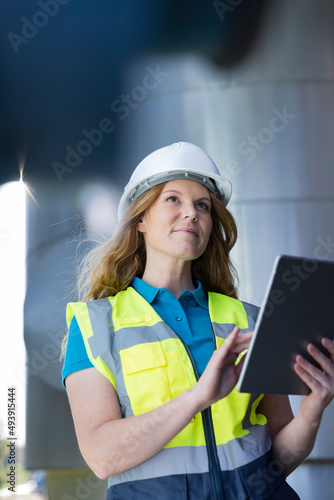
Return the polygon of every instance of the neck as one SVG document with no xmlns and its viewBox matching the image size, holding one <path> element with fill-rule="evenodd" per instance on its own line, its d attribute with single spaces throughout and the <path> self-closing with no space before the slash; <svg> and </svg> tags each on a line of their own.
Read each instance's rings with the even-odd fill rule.
<svg viewBox="0 0 334 500">
<path fill-rule="evenodd" d="M 161 288 L 163 287 L 169 290 L 174 296 L 179 297 L 184 290 L 193 291 L 195 288 L 191 274 L 191 262 L 188 262 L 186 267 L 181 268 L 176 266 L 171 269 L 164 267 L 158 267 L 146 266 L 145 270 L 142 277 L 143 281 L 156 288 Z"/>
</svg>

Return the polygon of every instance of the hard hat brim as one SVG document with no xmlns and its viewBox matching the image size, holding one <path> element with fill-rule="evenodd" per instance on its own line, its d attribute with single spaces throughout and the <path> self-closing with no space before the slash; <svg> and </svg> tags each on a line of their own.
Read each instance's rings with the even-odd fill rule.
<svg viewBox="0 0 334 500">
<path fill-rule="evenodd" d="M 171 170 L 147 177 L 147 178 L 136 183 L 130 182 L 126 185 L 118 207 L 118 221 L 122 218 L 131 204 L 145 192 L 155 186 L 172 180 L 181 179 L 193 180 L 200 183 L 206 187 L 226 206 L 231 198 L 232 190 L 232 186 L 229 180 L 221 176 L 216 175 L 212 173 L 209 174 L 195 170 L 188 169 L 186 170 Z"/>
</svg>

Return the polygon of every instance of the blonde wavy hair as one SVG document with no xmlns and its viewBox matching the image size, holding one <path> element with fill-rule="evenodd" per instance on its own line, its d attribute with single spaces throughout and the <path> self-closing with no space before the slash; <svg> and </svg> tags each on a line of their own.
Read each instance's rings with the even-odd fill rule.
<svg viewBox="0 0 334 500">
<path fill-rule="evenodd" d="M 138 198 L 129 208 L 110 239 L 92 249 L 82 260 L 78 268 L 78 282 L 77 286 L 79 300 L 88 301 L 113 296 L 129 287 L 134 277 L 143 275 L 146 263 L 145 241 L 142 233 L 137 230 L 137 224 L 145 212 L 158 197 L 166 184 L 166 182 L 149 189 Z M 210 196 L 212 204 L 211 214 L 212 218 L 212 230 L 207 247 L 203 254 L 192 262 L 192 278 L 200 281 L 206 291 L 221 293 L 237 299 L 237 273 L 230 259 L 230 252 L 235 244 L 237 237 L 237 229 L 234 217 L 224 205 L 210 191 Z M 64 356 L 67 340 L 67 335 L 63 341 L 62 357 Z"/>
</svg>

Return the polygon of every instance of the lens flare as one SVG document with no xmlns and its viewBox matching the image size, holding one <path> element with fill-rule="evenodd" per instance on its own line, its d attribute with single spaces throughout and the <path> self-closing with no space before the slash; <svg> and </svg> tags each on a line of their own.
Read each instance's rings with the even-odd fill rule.
<svg viewBox="0 0 334 500">
<path fill-rule="evenodd" d="M 27 194 L 33 201 L 39 208 L 39 205 L 33 193 L 33 189 L 30 187 L 28 183 L 23 180 L 24 176 L 24 162 L 20 163 L 19 168 L 20 177 L 19 182 L 22 186 L 22 187 Z"/>
</svg>

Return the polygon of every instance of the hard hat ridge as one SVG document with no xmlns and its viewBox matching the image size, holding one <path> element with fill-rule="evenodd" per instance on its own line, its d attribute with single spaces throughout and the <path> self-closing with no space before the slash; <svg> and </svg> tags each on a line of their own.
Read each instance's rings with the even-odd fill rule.
<svg viewBox="0 0 334 500">
<path fill-rule="evenodd" d="M 231 183 L 221 175 L 217 167 L 209 155 L 199 147 L 193 144 L 185 142 L 179 142 L 161 148 L 153 152 L 141 161 L 134 171 L 127 185 L 126 185 L 118 207 L 118 218 L 121 219 L 128 208 L 139 196 L 152 187 L 167 181 L 178 179 L 186 179 L 193 180 L 202 184 L 206 187 L 218 198 L 223 202 L 226 207 L 231 195 Z"/>
</svg>

